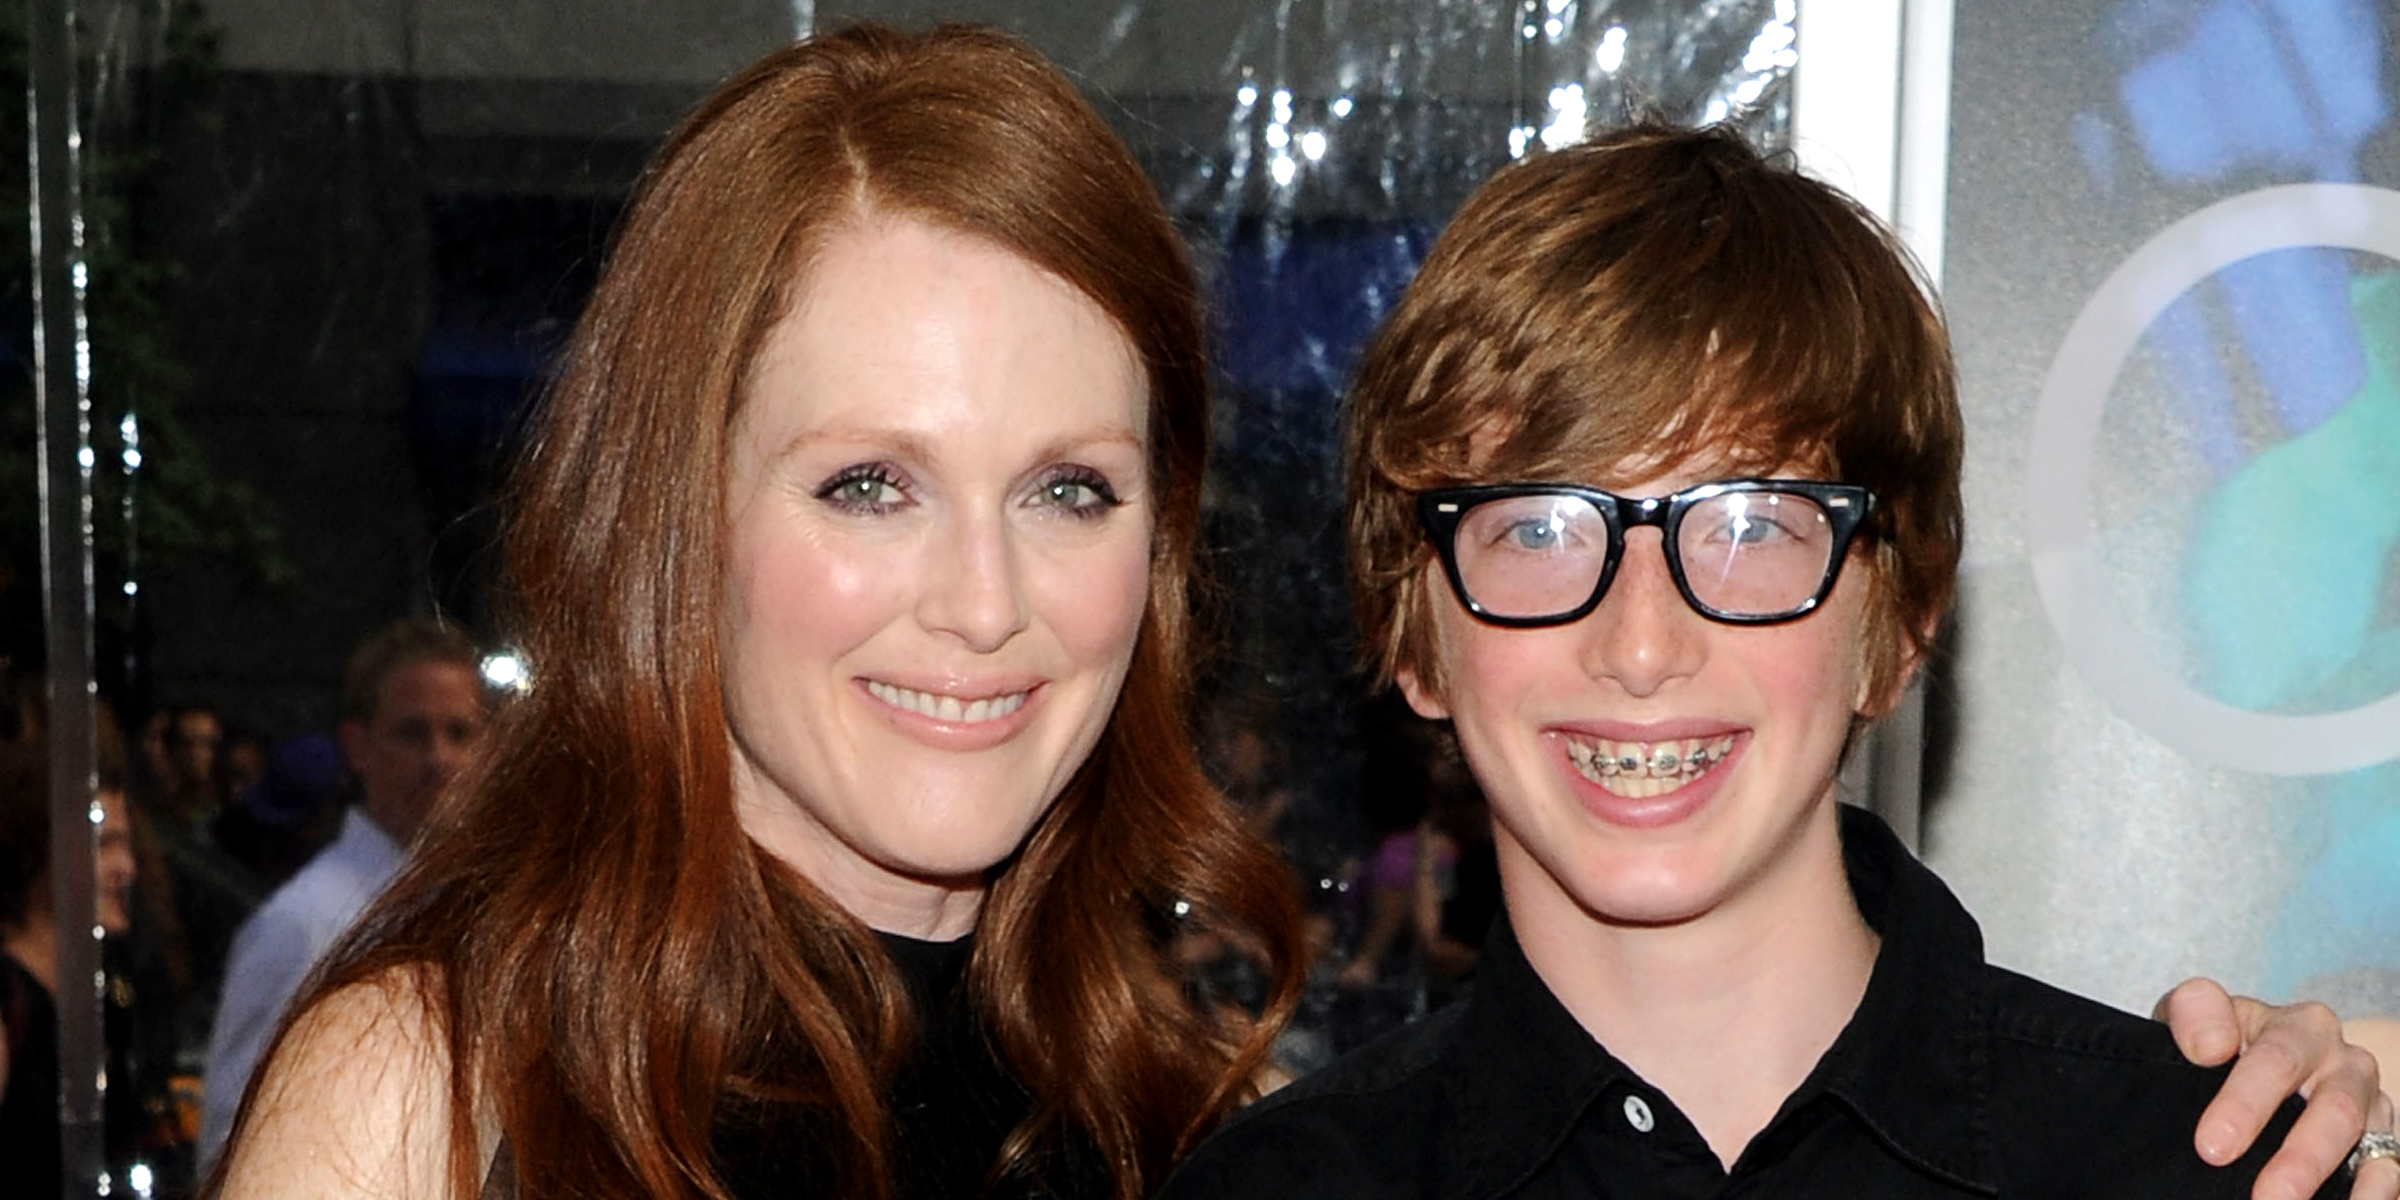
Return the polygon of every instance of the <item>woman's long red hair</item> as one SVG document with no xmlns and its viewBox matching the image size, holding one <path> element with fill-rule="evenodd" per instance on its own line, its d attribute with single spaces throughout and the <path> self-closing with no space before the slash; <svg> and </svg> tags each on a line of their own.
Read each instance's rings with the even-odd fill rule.
<svg viewBox="0 0 2400 1200">
<path fill-rule="evenodd" d="M 1288 872 L 1204 781 L 1187 730 L 1188 603 L 1207 423 L 1200 315 L 1188 265 L 1159 201 L 1122 144 L 1054 69 L 1009 36 L 956 26 L 913 35 L 861 26 L 782 49 L 728 82 L 687 119 L 646 175 L 515 479 L 507 547 L 508 596 L 536 686 L 498 720 L 486 752 L 395 886 L 344 943 L 309 995 L 416 972 L 453 1060 L 451 1170 L 462 1195 L 474 1195 L 482 1167 L 471 1112 L 496 1114 L 523 1197 L 723 1197 L 711 1167 L 711 1126 L 730 1099 L 794 1095 L 819 1109 L 843 1195 L 886 1195 L 892 1149 L 878 1087 L 910 1037 L 904 992 L 872 933 L 748 839 L 734 815 L 717 643 L 726 445 L 748 364 L 823 240 L 867 214 L 914 219 L 991 240 L 1077 286 L 1115 319 L 1146 366 L 1158 521 L 1148 609 L 1125 687 L 1099 746 L 1016 856 L 995 872 L 968 981 L 993 1043 L 1035 1099 L 1031 1117 L 1008 1139 L 1003 1169 L 1035 1173 L 1053 1152 L 1097 1153 L 1125 1200 L 1156 1186 L 1174 1158 L 1244 1096 L 1296 994 L 1301 955 Z M 1177 901 L 1262 943 L 1278 985 L 1261 1021 L 1234 1028 L 1187 1000 L 1161 940 Z"/>
</svg>

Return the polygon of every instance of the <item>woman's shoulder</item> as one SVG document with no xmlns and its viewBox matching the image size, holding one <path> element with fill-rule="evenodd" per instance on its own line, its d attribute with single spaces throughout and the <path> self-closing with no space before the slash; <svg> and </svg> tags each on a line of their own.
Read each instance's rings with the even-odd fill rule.
<svg viewBox="0 0 2400 1200">
<path fill-rule="evenodd" d="M 242 1123 L 230 1148 L 221 1195 L 232 1200 L 273 1200 L 284 1197 L 448 1197 L 456 1194 L 451 1184 L 451 1038 L 440 1007 L 438 970 L 398 967 L 324 993 L 294 1019 L 247 1098 Z"/>
</svg>

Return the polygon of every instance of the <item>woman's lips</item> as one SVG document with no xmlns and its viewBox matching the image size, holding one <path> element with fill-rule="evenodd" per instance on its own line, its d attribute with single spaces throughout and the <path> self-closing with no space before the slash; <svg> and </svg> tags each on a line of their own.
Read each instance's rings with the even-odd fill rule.
<svg viewBox="0 0 2400 1200">
<path fill-rule="evenodd" d="M 1008 741 L 1024 728 L 1039 708 L 1043 684 L 1000 684 L 992 687 L 943 691 L 907 687 L 887 680 L 864 678 L 859 680 L 861 690 L 889 724 L 915 740 L 949 751 L 982 750 Z"/>
</svg>

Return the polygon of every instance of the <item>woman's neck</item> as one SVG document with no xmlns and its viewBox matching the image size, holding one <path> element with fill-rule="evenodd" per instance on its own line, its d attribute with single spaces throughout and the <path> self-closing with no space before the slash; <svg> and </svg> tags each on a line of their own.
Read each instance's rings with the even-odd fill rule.
<svg viewBox="0 0 2400 1200">
<path fill-rule="evenodd" d="M 1502 865 L 1512 922 L 1529 961 L 1571 1015 L 1620 1060 L 1673 1099 L 1728 1168 L 1807 1077 L 1848 1023 L 1863 998 L 1879 942 L 1856 908 L 1841 864 L 1837 832 L 1830 811 L 1807 829 L 1782 862 L 1714 910 L 1678 924 L 1634 926 L 1599 920 L 1554 886 L 1506 887 L 1511 876 L 1542 869 L 1528 858 L 1503 850 Z"/>
</svg>

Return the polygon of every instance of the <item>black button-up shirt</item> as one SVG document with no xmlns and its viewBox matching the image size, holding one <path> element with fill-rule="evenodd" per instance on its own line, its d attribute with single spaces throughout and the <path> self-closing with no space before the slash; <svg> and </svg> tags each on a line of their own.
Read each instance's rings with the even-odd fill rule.
<svg viewBox="0 0 2400 1200">
<path fill-rule="evenodd" d="M 1845 864 L 1860 911 L 1883 940 L 1860 1008 L 1814 1070 L 1728 1171 L 1673 1101 L 1606 1051 L 1563 1008 L 1526 961 L 1504 919 L 1493 930 L 1471 998 L 1388 1037 L 1260 1102 L 1199 1148 L 1169 1183 L 1160 1200 L 1275 1197 L 1476 1200 L 1489 1198 L 1874 1197 L 2005 1197 L 2029 1200 L 2240 1200 L 2298 1111 L 2292 1101 L 2244 1159 L 2223 1169 L 2207 1166 L 2192 1148 L 2199 1117 L 2226 1073 L 2187 1063 L 2163 1027 L 1984 963 L 1979 929 L 1951 893 L 1872 816 L 1846 806 L 1841 816 Z M 2346 1195 L 2345 1177 L 2328 1183 L 2323 1197 Z"/>
</svg>

